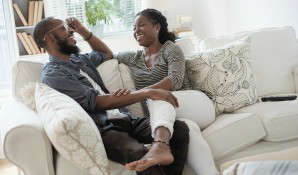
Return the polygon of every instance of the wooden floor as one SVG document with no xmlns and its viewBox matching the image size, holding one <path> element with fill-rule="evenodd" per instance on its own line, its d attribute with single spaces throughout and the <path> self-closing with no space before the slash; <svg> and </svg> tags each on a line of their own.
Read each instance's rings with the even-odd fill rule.
<svg viewBox="0 0 298 175">
<path fill-rule="evenodd" d="M 0 175 L 18 175 L 18 171 L 17 167 L 16 167 L 12 164 L 5 160 L 0 160 Z"/>
</svg>

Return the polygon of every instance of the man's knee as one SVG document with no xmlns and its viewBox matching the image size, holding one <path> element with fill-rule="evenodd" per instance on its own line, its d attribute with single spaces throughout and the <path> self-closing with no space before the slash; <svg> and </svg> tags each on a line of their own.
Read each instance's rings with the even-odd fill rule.
<svg viewBox="0 0 298 175">
<path fill-rule="evenodd" d="M 171 140 L 175 141 L 176 145 L 178 143 L 184 144 L 188 144 L 189 142 L 189 129 L 186 123 L 183 121 L 176 120 L 174 124 L 174 130 L 173 135 Z"/>
<path fill-rule="evenodd" d="M 113 131 L 109 131 L 102 136 L 102 137 L 106 152 L 109 159 L 117 162 L 123 164 L 137 160 L 141 158 L 146 152 L 144 145 L 140 143 L 136 140 L 128 135 L 129 134 L 125 132 Z"/>
</svg>

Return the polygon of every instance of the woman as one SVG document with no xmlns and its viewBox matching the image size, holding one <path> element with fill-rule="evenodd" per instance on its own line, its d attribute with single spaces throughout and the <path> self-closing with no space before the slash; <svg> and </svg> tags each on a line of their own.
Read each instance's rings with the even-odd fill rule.
<svg viewBox="0 0 298 175">
<path fill-rule="evenodd" d="M 147 103 L 151 119 L 151 125 L 153 135 L 156 128 L 161 127 L 167 128 L 169 133 L 168 141 L 173 131 L 173 124 L 176 118 L 186 118 L 196 122 L 200 127 L 188 120 L 184 121 L 188 124 L 190 131 L 190 141 L 189 146 L 188 163 L 198 174 L 207 175 L 219 174 L 215 167 L 210 149 L 207 143 L 202 137 L 200 129 L 205 127 L 215 120 L 214 108 L 208 97 L 199 91 L 189 90 L 190 87 L 185 68 L 185 59 L 182 51 L 175 43 L 175 35 L 169 32 L 167 26 L 168 26 L 166 18 L 157 10 L 153 9 L 145 9 L 136 15 L 134 27 L 134 38 L 145 49 L 135 52 L 128 52 L 120 53 L 114 56 L 120 62 L 129 66 L 136 85 L 136 89 L 149 88 L 155 88 L 174 91 L 173 94 L 178 98 L 179 107 L 175 108 L 169 103 L 162 101 L 156 101 L 148 100 Z M 142 170 L 142 161 L 136 161 L 126 166 L 131 169 Z M 197 103 L 201 106 L 196 106 Z"/>
</svg>

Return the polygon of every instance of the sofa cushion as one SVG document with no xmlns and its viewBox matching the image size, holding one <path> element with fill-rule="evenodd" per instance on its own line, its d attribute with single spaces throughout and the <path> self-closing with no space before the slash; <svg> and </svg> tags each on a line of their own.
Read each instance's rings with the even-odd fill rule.
<svg viewBox="0 0 298 175">
<path fill-rule="evenodd" d="M 62 157 L 59 153 L 56 157 L 56 174 L 54 175 L 87 175 L 88 173 L 86 170 L 79 168 L 76 166 L 71 162 Z M 136 172 L 125 169 L 122 165 L 118 163 L 113 161 L 109 161 L 109 163 L 111 171 L 110 175 L 136 175 Z M 183 175 L 197 175 L 190 167 L 188 164 L 186 164 L 183 171 Z"/>
<path fill-rule="evenodd" d="M 121 79 L 123 84 L 123 88 L 128 89 L 133 91 L 136 90 L 134 81 L 131 75 L 131 73 L 129 67 L 124 64 L 119 64 L 119 69 L 121 77 Z M 133 113 L 136 116 L 142 117 L 145 116 L 143 110 L 141 103 L 135 103 L 131 105 L 130 105 L 127 107 L 129 111 Z"/>
<path fill-rule="evenodd" d="M 298 100 L 291 101 L 268 102 L 261 102 L 239 109 L 236 113 L 246 113 L 248 112 L 257 114 L 263 122 L 267 134 L 264 139 L 267 141 L 284 141 L 292 139 L 298 138 Z"/>
<path fill-rule="evenodd" d="M 44 62 L 27 61 L 23 60 L 19 60 L 14 64 L 12 74 L 12 93 L 13 97 L 19 100 L 22 98 L 22 94 L 21 89 L 30 82 L 40 82 L 40 73 L 43 67 Z"/>
<path fill-rule="evenodd" d="M 130 74 L 130 70 L 127 66 L 123 64 L 119 64 L 118 60 L 117 59 L 114 59 L 107 61 L 100 65 L 97 69 L 100 74 L 107 89 L 111 92 L 113 92 L 120 88 L 123 89 L 123 88 L 131 90 L 136 90 L 135 87 L 134 82 Z M 127 106 L 128 110 L 133 114 L 136 116 L 144 116 L 144 115 L 141 104 L 140 103 L 136 103 L 131 105 Z"/>
<path fill-rule="evenodd" d="M 287 148 L 282 150 L 270 152 L 268 153 L 263 153 L 245 157 L 232 160 L 221 164 L 220 168 L 221 172 L 222 172 L 229 167 L 234 164 L 239 163 L 251 161 L 260 161 L 279 160 L 294 160 L 298 161 L 298 147 L 293 147 L 295 148 Z"/>
<path fill-rule="evenodd" d="M 88 171 L 87 171 L 84 169 L 82 169 L 74 164 L 70 161 L 61 156 L 61 154 L 58 154 L 56 157 L 56 175 L 89 175 Z M 130 171 L 124 168 L 125 167 L 120 164 L 112 161 L 109 161 L 109 167 L 111 171 L 110 174 L 113 175 L 136 175 L 135 171 Z"/>
<path fill-rule="evenodd" d="M 298 170 L 298 161 L 250 161 L 248 162 L 236 163 L 223 172 L 223 175 L 282 175 L 292 175 L 297 174 Z"/>
<path fill-rule="evenodd" d="M 114 92 L 119 89 L 122 89 L 123 87 L 123 86 L 119 69 L 118 64 L 118 60 L 114 59 L 113 59 L 103 63 L 97 67 L 97 70 L 101 76 L 102 79 L 106 87 L 110 92 L 110 93 Z"/>
<path fill-rule="evenodd" d="M 41 118 L 45 131 L 51 142 L 59 153 L 65 158 L 69 160 L 78 166 L 88 171 L 88 174 L 93 175 L 109 175 L 109 166 L 107 157 L 103 143 L 98 129 L 94 122 L 79 104 L 67 95 L 60 93 L 44 84 L 37 83 L 35 92 L 36 108 L 38 114 Z"/>
<path fill-rule="evenodd" d="M 242 38 L 244 39 L 223 48 L 214 49 L 191 56 L 186 62 L 188 76 L 189 76 L 193 89 L 201 90 L 207 94 L 214 101 L 216 109 L 216 113 L 219 114 L 225 112 L 232 112 L 244 106 L 255 103 L 258 97 L 257 95 L 254 76 L 252 72 L 250 52 L 250 38 Z"/>
<path fill-rule="evenodd" d="M 277 28 L 267 28 L 259 30 L 239 33 L 231 35 L 207 38 L 201 42 L 201 49 L 205 50 L 213 48 L 221 47 L 229 43 L 249 35 L 252 41 L 251 50 L 253 60 L 252 65 L 254 73 L 256 77 L 257 85 L 257 91 L 260 96 L 264 96 L 273 94 L 286 93 L 294 93 L 295 89 L 292 72 L 294 67 L 298 65 L 298 48 L 295 31 L 292 27 L 281 27 Z M 267 69 L 269 65 L 271 69 Z"/>
<path fill-rule="evenodd" d="M 229 154 L 233 153 L 242 149 L 257 142 L 263 138 L 266 134 L 261 121 L 255 114 L 251 113 L 242 113 L 240 114 L 223 114 L 219 116 L 214 123 L 213 123 L 207 128 L 203 132 L 203 136 L 208 143 L 212 151 L 214 158 L 217 160 Z"/>
</svg>

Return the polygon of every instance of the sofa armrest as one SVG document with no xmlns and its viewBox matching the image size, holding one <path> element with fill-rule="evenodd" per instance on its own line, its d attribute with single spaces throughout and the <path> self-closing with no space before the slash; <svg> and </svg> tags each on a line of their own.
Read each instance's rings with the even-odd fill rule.
<svg viewBox="0 0 298 175">
<path fill-rule="evenodd" d="M 296 67 L 294 67 L 294 80 L 295 88 L 295 92 L 298 93 L 298 66 Z"/>
<path fill-rule="evenodd" d="M 38 115 L 20 102 L 13 100 L 12 102 L 4 106 L 1 111 L 0 118 L 0 123 L 2 146 L 3 152 L 5 157 L 11 162 L 20 168 L 24 173 L 24 175 L 54 175 L 53 157 L 52 152 L 52 147 L 46 135 L 41 122 Z"/>
</svg>

